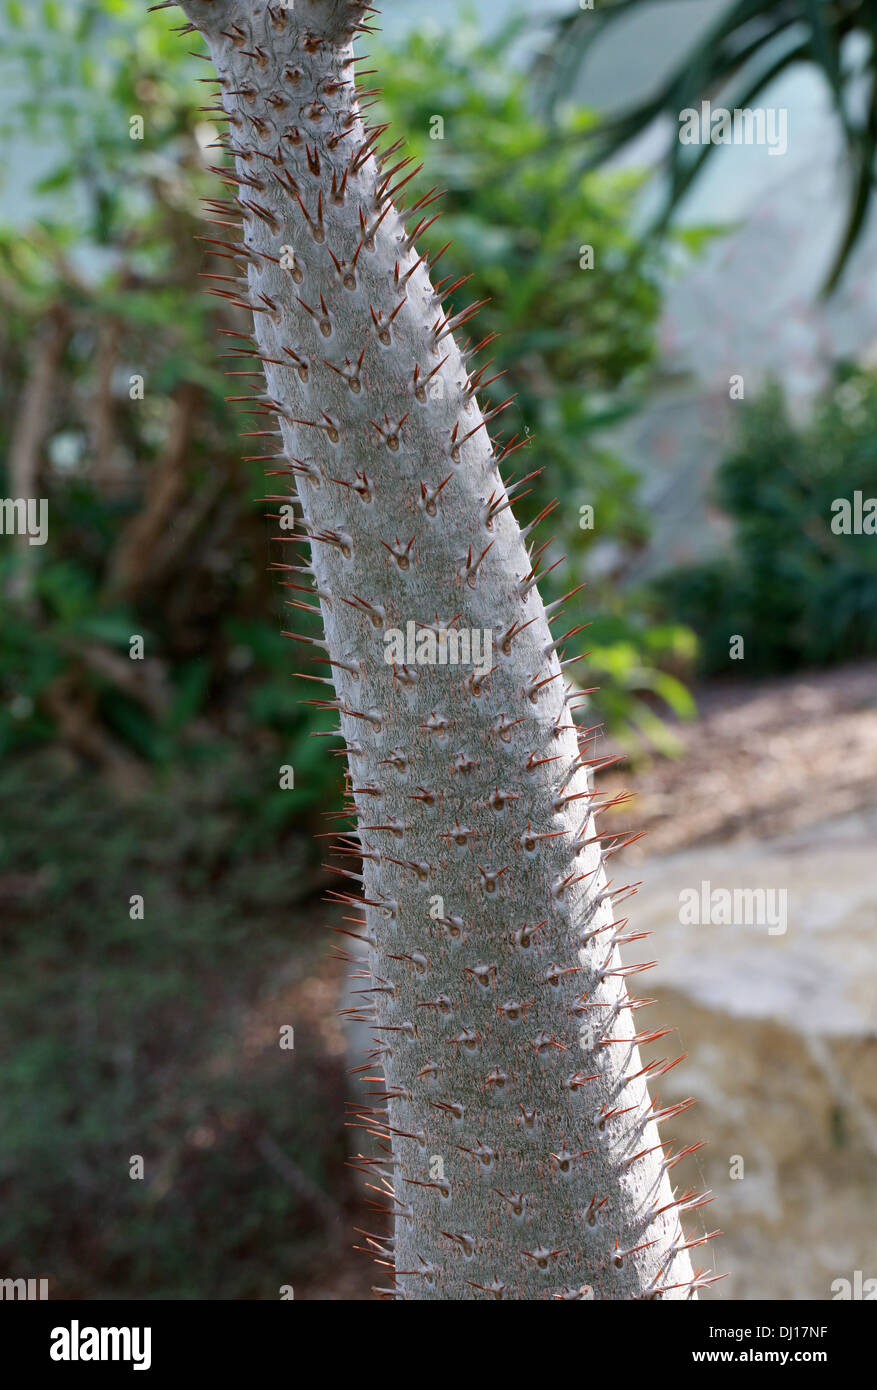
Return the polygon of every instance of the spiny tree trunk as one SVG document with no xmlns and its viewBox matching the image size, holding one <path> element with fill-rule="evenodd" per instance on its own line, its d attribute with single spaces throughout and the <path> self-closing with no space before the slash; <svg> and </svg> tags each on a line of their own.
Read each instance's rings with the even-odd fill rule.
<svg viewBox="0 0 877 1390">
<path fill-rule="evenodd" d="M 534 578 L 534 555 L 510 510 L 508 494 L 457 336 L 470 311 L 447 318 L 414 239 L 431 213 L 429 196 L 403 217 L 393 200 L 410 176 L 395 147 L 376 157 L 382 130 L 361 120 L 352 43 L 369 9 L 363 0 L 297 0 L 290 8 L 247 0 L 184 0 L 183 10 L 209 43 L 228 126 L 233 213 L 243 216 L 240 285 L 219 287 L 254 310 L 255 351 L 264 364 L 268 392 L 259 398 L 278 421 L 278 468 L 294 477 L 312 557 L 304 572 L 319 605 L 349 765 L 363 864 L 364 935 L 369 947 L 376 1053 L 385 1086 L 366 1123 L 388 1142 L 373 1171 L 395 1216 L 388 1294 L 406 1299 L 691 1297 L 702 1280 L 692 1269 L 678 1211 L 697 1202 L 691 1193 L 674 1200 L 658 1124 L 691 1102 L 662 1110 L 649 1096 L 638 1048 L 640 1017 L 628 995 L 618 947 L 625 934 L 609 895 L 591 788 L 588 740 L 578 741 L 558 651 Z M 490 635 L 489 666 L 424 663 L 440 629 Z M 384 633 L 416 624 L 421 660 L 388 648 Z"/>
</svg>

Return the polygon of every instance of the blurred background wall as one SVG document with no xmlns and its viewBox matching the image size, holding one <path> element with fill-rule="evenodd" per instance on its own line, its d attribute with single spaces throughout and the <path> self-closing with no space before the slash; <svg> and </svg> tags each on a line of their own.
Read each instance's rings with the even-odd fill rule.
<svg viewBox="0 0 877 1390">
<path fill-rule="evenodd" d="M 737 4 L 621 3 L 610 21 L 560 0 L 511 9 L 496 0 L 422 20 L 423 5 L 399 0 L 370 45 L 385 114 L 425 166 L 412 199 L 436 183 L 448 190 L 426 243 L 484 299 L 479 336 L 496 330 L 497 402 L 516 390 L 505 437 L 531 440 L 507 465 L 517 478 L 543 467 L 516 513 L 526 521 L 556 497 L 554 553 L 569 556 L 546 583 L 546 599 L 588 581 L 570 607 L 570 623 L 588 622 L 589 659 L 578 668 L 621 764 L 603 779 L 608 792 L 639 791 L 617 824 L 651 831 L 617 859 L 617 883 L 641 882 L 630 912 L 660 961 L 648 984 L 691 1058 L 667 1076 L 661 1098 L 701 1100 L 673 1129 L 680 1145 L 710 1141 L 678 1170 L 683 1187 L 702 1180 L 717 1196 L 694 1229 L 725 1231 L 704 1258 L 729 1275 L 711 1297 L 830 1298 L 835 1281 L 875 1275 L 872 1202 L 877 1134 L 874 845 L 877 807 L 877 535 L 831 528 L 836 499 L 877 497 L 873 171 L 873 4 L 837 32 L 814 32 L 812 6 L 763 7 L 740 29 Z M 313 620 L 267 569 L 288 556 L 265 515 L 259 441 L 239 436 L 262 425 L 246 408 L 248 362 L 236 359 L 247 317 L 220 297 L 195 291 L 230 265 L 199 198 L 216 197 L 217 128 L 201 110 L 207 68 L 172 31 L 174 11 L 146 16 L 134 0 L 10 3 L 1 8 L 5 169 L 0 195 L 0 498 L 47 502 L 46 543 L 0 534 L 0 923 L 6 967 L 0 980 L 0 1262 L 5 1274 L 49 1276 L 53 1297 L 204 1298 L 369 1298 L 373 1273 L 350 1233 L 376 1220 L 349 1158 L 359 1149 L 352 1081 L 364 1038 L 339 1024 L 348 980 L 324 926 L 342 927 L 343 909 L 322 898 L 344 887 L 322 847 L 340 804 L 342 768 L 283 629 L 309 634 Z M 755 103 L 789 111 L 789 150 L 716 146 L 696 178 L 677 168 L 676 112 L 696 97 L 729 104 L 749 90 Z M 683 895 L 702 885 L 787 893 L 787 928 L 681 921 Z"/>
</svg>

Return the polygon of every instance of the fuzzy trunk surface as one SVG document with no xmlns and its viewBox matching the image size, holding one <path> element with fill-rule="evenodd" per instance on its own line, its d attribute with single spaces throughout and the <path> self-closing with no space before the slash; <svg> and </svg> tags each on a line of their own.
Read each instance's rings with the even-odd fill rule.
<svg viewBox="0 0 877 1390">
<path fill-rule="evenodd" d="M 326 656 L 348 759 L 357 830 L 346 846 L 362 857 L 362 917 L 371 979 L 361 982 L 374 1027 L 374 1091 L 362 1123 L 380 1138 L 372 1174 L 393 1216 L 394 1235 L 377 1240 L 385 1295 L 403 1299 L 690 1298 L 704 1279 L 692 1269 L 679 1211 L 703 1199 L 673 1196 L 659 1123 L 680 1109 L 651 1100 L 636 1041 L 650 1033 L 628 992 L 618 945 L 626 932 L 606 887 L 605 848 L 594 825 L 590 738 L 576 735 L 568 686 L 534 577 L 534 558 L 516 521 L 458 337 L 468 312 L 448 318 L 413 239 L 435 210 L 428 201 L 402 215 L 398 194 L 409 172 L 396 148 L 376 154 L 384 129 L 363 124 L 352 41 L 370 12 L 360 0 L 298 0 L 290 7 L 241 0 L 184 0 L 185 15 L 205 36 L 220 84 L 214 118 L 226 122 L 230 205 L 216 208 L 216 239 L 234 243 L 222 292 L 254 309 L 254 350 L 264 365 L 267 444 L 301 504 L 297 529 L 311 544 L 301 576 L 323 618 Z"/>
</svg>

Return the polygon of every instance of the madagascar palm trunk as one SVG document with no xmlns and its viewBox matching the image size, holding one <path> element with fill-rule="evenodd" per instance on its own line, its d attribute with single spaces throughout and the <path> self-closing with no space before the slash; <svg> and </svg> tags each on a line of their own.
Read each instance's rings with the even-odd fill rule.
<svg viewBox="0 0 877 1390">
<path fill-rule="evenodd" d="M 363 0 L 295 0 L 294 7 L 243 0 L 183 0 L 184 12 L 205 37 L 215 66 L 233 163 L 226 172 L 242 227 L 239 283 L 218 287 L 253 309 L 255 352 L 263 362 L 276 468 L 295 486 L 311 561 L 302 569 L 324 623 L 326 657 L 348 759 L 362 870 L 363 937 L 368 944 L 379 1100 L 364 1116 L 387 1150 L 372 1169 L 394 1215 L 395 1236 L 385 1242 L 385 1291 L 403 1299 L 690 1298 L 698 1288 L 678 1214 L 694 1197 L 674 1199 L 658 1125 L 679 1109 L 651 1100 L 637 1043 L 645 1037 L 618 950 L 624 932 L 607 889 L 605 846 L 595 828 L 589 737 L 578 738 L 558 647 L 534 580 L 538 561 L 512 514 L 504 481 L 458 334 L 472 311 L 447 316 L 414 239 L 433 214 L 429 195 L 403 216 L 395 200 L 410 174 L 396 146 L 376 155 L 383 128 L 363 124 L 352 44 L 368 9 Z"/>
</svg>

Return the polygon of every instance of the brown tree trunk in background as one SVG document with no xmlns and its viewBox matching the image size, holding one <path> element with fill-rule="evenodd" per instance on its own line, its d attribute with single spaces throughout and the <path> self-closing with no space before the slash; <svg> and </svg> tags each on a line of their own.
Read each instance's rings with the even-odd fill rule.
<svg viewBox="0 0 877 1390">
<path fill-rule="evenodd" d="M 126 600 L 134 600 L 154 575 L 152 562 L 173 521 L 178 515 L 185 492 L 185 466 L 201 389 L 192 383 L 183 383 L 178 390 L 168 436 L 161 454 L 150 470 L 145 484 L 143 505 L 121 533 L 109 566 L 108 588 Z"/>
<path fill-rule="evenodd" d="M 40 454 L 51 422 L 57 373 L 71 332 L 71 320 L 64 305 L 56 305 L 48 313 L 34 350 L 31 368 L 21 399 L 20 407 L 11 436 L 8 463 L 8 493 L 11 498 L 37 499 L 39 490 Z M 31 546 L 27 534 L 17 533 L 13 540 L 17 562 L 8 586 L 8 598 L 18 607 L 27 609 L 31 606 L 38 547 Z"/>
</svg>

